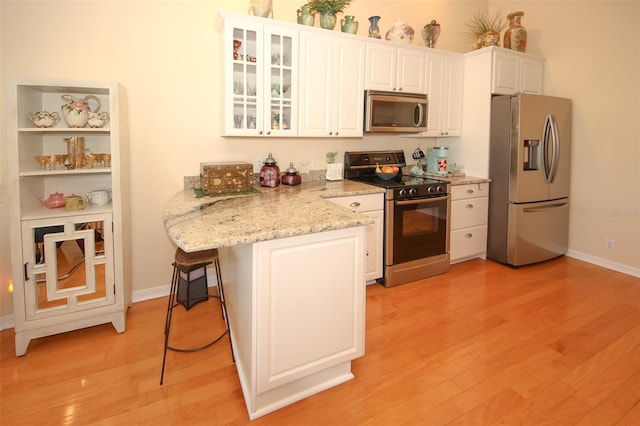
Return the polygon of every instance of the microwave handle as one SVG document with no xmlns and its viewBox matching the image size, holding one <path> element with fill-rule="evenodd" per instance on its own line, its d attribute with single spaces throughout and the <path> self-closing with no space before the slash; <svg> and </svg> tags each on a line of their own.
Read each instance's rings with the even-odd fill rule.
<svg viewBox="0 0 640 426">
<path fill-rule="evenodd" d="M 423 122 L 423 104 L 417 102 L 416 107 L 418 110 L 418 117 L 419 119 L 417 123 L 416 124 L 414 120 L 414 127 L 419 127 L 423 125 L 422 120 Z M 415 113 L 415 108 L 414 111 Z"/>
</svg>

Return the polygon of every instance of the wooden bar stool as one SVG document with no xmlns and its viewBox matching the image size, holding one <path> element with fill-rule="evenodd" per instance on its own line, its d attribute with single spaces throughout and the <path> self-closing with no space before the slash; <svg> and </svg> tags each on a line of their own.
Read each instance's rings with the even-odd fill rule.
<svg viewBox="0 0 640 426">
<path fill-rule="evenodd" d="M 217 249 L 212 249 L 189 253 L 177 248 L 173 265 L 173 273 L 165 322 L 164 337 L 164 351 L 160 384 L 163 384 L 167 350 L 179 352 L 194 352 L 206 349 L 222 339 L 225 335 L 229 336 L 232 358 L 235 362 L 230 333 L 230 328 L 226 308 L 219 258 Z M 169 336 L 173 310 L 181 304 L 188 312 L 195 304 L 216 297 L 220 302 L 222 314 L 225 321 L 226 328 L 224 332 L 213 340 L 201 346 L 192 348 L 180 348 L 169 345 Z M 208 291 L 206 267 L 213 263 L 215 267 L 218 292 L 218 295 L 210 295 Z"/>
</svg>

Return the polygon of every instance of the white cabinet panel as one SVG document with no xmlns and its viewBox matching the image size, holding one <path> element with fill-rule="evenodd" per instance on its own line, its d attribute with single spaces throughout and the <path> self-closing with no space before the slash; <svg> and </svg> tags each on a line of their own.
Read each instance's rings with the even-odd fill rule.
<svg viewBox="0 0 640 426">
<path fill-rule="evenodd" d="M 364 42 L 358 40 L 344 39 L 303 32 L 300 36 L 299 113 L 299 135 L 310 137 L 362 137 L 363 131 L 364 88 L 363 84 L 364 72 Z"/>
<path fill-rule="evenodd" d="M 430 51 L 427 55 L 427 89 L 429 101 L 428 126 L 424 136 L 434 136 L 438 137 L 449 136 L 460 136 L 462 131 L 462 111 L 464 76 L 464 59 L 462 55 L 444 53 L 442 52 Z"/>
<path fill-rule="evenodd" d="M 366 73 L 365 88 L 369 90 L 396 91 L 411 93 L 426 93 L 426 53 L 424 48 L 403 48 L 387 45 L 374 41 L 368 41 L 366 45 Z"/>
<path fill-rule="evenodd" d="M 454 263 L 476 257 L 486 257 L 489 183 L 479 183 L 477 184 L 455 185 L 451 186 L 451 233 L 450 246 L 451 262 Z"/>
<path fill-rule="evenodd" d="M 504 49 L 494 48 L 493 57 L 492 94 L 512 94 L 523 93 L 542 94 L 543 59 Z"/>
<path fill-rule="evenodd" d="M 366 279 L 368 283 L 373 283 L 377 279 L 382 277 L 383 271 L 383 244 L 384 232 L 383 228 L 384 220 L 384 198 L 383 194 L 369 194 L 363 195 L 329 198 L 327 200 L 374 218 L 375 222 L 367 226 L 366 241 L 365 247 L 366 251 Z"/>
</svg>

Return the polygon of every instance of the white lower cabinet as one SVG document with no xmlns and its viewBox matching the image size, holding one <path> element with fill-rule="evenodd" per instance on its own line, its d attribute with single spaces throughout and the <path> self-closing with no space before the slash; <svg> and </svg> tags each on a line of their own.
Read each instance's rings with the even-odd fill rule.
<svg viewBox="0 0 640 426">
<path fill-rule="evenodd" d="M 451 264 L 477 257 L 485 258 L 486 254 L 487 236 L 489 183 L 480 183 L 476 184 L 456 185 L 451 186 L 452 197 L 451 206 L 451 227 L 450 250 Z"/>
<path fill-rule="evenodd" d="M 368 194 L 362 195 L 330 198 L 328 200 L 345 207 L 374 218 L 375 222 L 367 226 L 366 243 L 366 277 L 367 283 L 375 282 L 375 280 L 382 277 L 383 271 L 383 248 L 384 198 L 384 194 Z"/>
<path fill-rule="evenodd" d="M 237 370 L 250 418 L 254 419 L 316 393 L 352 379 L 351 360 L 364 355 L 365 305 L 364 252 L 365 228 L 360 226 L 224 248 L 220 251 L 223 270 L 225 294 L 230 323 Z"/>
</svg>

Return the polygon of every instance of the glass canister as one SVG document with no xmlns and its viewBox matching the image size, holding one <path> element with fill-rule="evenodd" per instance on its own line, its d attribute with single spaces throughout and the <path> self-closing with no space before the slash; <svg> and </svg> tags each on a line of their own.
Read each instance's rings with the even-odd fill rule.
<svg viewBox="0 0 640 426">
<path fill-rule="evenodd" d="M 279 186 L 280 182 L 280 170 L 276 160 L 273 157 L 271 153 L 269 153 L 267 158 L 265 159 L 262 167 L 260 173 L 260 186 L 265 187 L 275 187 Z"/>
</svg>

